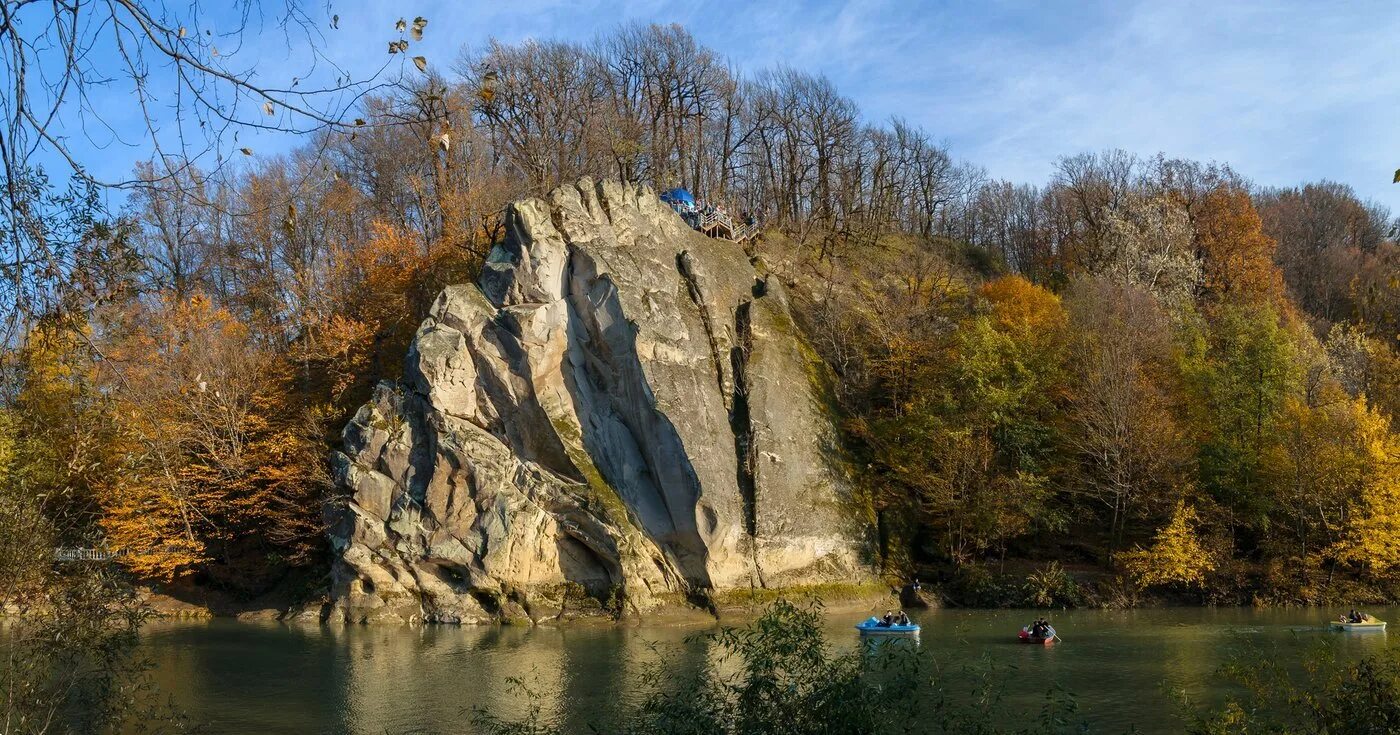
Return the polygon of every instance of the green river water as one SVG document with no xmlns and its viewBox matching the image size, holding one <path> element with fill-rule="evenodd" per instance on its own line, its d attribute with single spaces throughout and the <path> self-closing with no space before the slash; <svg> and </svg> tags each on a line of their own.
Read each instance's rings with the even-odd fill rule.
<svg viewBox="0 0 1400 735">
<path fill-rule="evenodd" d="M 638 695 L 639 682 L 659 656 L 677 670 L 703 665 L 714 652 L 684 639 L 706 628 L 653 626 L 496 628 L 283 625 L 216 621 L 151 624 L 144 635 L 143 652 L 155 665 L 155 681 L 189 715 L 215 733 L 470 733 L 474 707 L 509 715 L 524 706 L 507 679 L 520 677 L 539 694 L 545 713 L 561 718 L 568 732 L 589 732 L 588 724 L 607 725 Z M 1130 611 L 1065 611 L 1050 616 L 1064 640 L 1056 647 L 1018 645 L 1013 634 L 1036 613 L 1021 611 L 936 610 L 915 615 L 924 628 L 918 650 L 955 674 L 950 696 L 967 696 L 979 672 L 991 670 L 1006 692 L 998 707 L 1004 713 L 1037 712 L 1049 687 L 1056 682 L 1076 697 L 1080 714 L 1098 732 L 1180 733 L 1172 690 L 1211 700 L 1220 694 L 1212 673 L 1234 652 L 1296 660 L 1317 647 L 1329 647 L 1347 659 L 1396 645 L 1397 633 L 1331 633 L 1322 624 L 1340 611 L 1327 609 L 1278 610 L 1174 608 Z M 828 638 L 835 646 L 857 646 L 856 613 L 828 615 Z M 1377 608 L 1369 612 L 1400 625 L 1400 608 Z"/>
</svg>

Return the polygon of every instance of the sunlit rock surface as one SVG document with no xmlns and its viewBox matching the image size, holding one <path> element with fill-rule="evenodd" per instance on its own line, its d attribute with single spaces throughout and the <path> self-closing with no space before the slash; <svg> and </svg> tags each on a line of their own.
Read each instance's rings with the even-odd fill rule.
<svg viewBox="0 0 1400 735">
<path fill-rule="evenodd" d="M 641 614 L 663 603 L 703 600 L 710 591 L 814 583 L 862 576 L 861 531 L 854 525 L 849 483 L 827 406 L 825 369 L 794 327 L 781 284 L 760 277 L 739 245 L 694 233 L 648 189 L 587 180 L 511 206 L 507 243 L 493 252 L 478 285 L 451 286 L 438 297 L 411 347 L 402 384 L 382 384 L 345 430 L 343 451 L 334 455 L 337 477 L 349 500 L 328 510 L 335 553 L 333 617 L 352 621 L 421 620 L 470 623 L 515 618 L 543 619 L 602 613 Z"/>
</svg>

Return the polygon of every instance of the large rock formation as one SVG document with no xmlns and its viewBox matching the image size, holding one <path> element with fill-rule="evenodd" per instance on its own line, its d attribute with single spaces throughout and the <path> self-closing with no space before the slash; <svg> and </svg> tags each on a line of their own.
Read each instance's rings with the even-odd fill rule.
<svg viewBox="0 0 1400 735">
<path fill-rule="evenodd" d="M 730 588 L 786 586 L 861 575 L 860 532 L 852 523 L 848 482 L 826 401 L 826 371 L 794 327 L 782 287 L 758 274 L 739 245 L 697 234 L 647 189 L 584 181 L 511 206 L 508 241 L 493 252 L 478 285 L 450 286 L 438 297 L 412 343 L 402 383 L 381 385 L 344 431 L 344 452 L 334 455 L 338 479 L 350 499 L 330 512 L 335 552 L 334 615 L 350 620 L 392 619 L 479 622 L 521 615 L 537 619 L 593 608 L 632 613 Z"/>
</svg>

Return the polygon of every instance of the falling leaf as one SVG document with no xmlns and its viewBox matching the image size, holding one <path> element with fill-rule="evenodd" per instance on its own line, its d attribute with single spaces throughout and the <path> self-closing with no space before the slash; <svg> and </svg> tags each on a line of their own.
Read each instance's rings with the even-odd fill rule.
<svg viewBox="0 0 1400 735">
<path fill-rule="evenodd" d="M 240 152 L 246 156 L 250 156 L 254 153 L 250 148 L 244 147 L 240 148 Z"/>
<path fill-rule="evenodd" d="M 287 219 L 290 221 L 294 221 L 296 217 L 296 208 L 294 203 L 288 203 L 288 210 Z"/>
<path fill-rule="evenodd" d="M 388 45 L 388 51 L 390 54 L 394 54 L 398 53 L 398 47 L 397 42 L 390 42 Z"/>
<path fill-rule="evenodd" d="M 427 73 L 427 62 L 425 57 L 421 56 L 413 57 L 413 62 L 418 69 L 423 73 Z"/>
<path fill-rule="evenodd" d="M 361 126 L 365 125 L 365 120 L 361 118 L 356 118 L 353 123 L 357 126 Z"/>
<path fill-rule="evenodd" d="M 265 101 L 262 107 L 263 111 L 269 116 L 274 115 L 275 111 L 274 104 L 270 101 Z"/>
<path fill-rule="evenodd" d="M 407 27 L 407 25 L 404 19 L 400 18 L 395 25 L 395 30 L 401 33 L 405 31 Z"/>
<path fill-rule="evenodd" d="M 414 41 L 422 41 L 423 33 L 421 28 L 415 26 L 411 31 L 411 35 Z"/>
<path fill-rule="evenodd" d="M 292 80 L 291 87 L 294 88 L 299 84 L 299 78 L 295 77 Z"/>
<path fill-rule="evenodd" d="M 1397 169 L 1394 178 L 1393 183 L 1400 183 L 1400 169 Z"/>
<path fill-rule="evenodd" d="M 450 134 L 446 132 L 436 136 L 435 140 L 439 147 L 444 151 L 449 151 L 450 147 Z"/>
<path fill-rule="evenodd" d="M 339 16 L 337 14 L 332 16 L 331 23 L 331 29 L 338 29 Z"/>
<path fill-rule="evenodd" d="M 178 30 L 177 37 L 183 39 L 186 35 L 186 28 L 182 26 Z"/>
<path fill-rule="evenodd" d="M 219 52 L 216 46 L 211 46 L 211 55 L 215 57 L 219 56 Z"/>
</svg>

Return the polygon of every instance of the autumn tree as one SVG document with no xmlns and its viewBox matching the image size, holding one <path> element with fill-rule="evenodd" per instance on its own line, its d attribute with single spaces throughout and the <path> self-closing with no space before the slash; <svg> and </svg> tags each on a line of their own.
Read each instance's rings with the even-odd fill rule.
<svg viewBox="0 0 1400 735">
<path fill-rule="evenodd" d="M 1352 480 L 1349 512 L 1342 532 L 1330 550 L 1338 559 L 1355 565 L 1373 576 L 1393 578 L 1395 570 L 1400 569 L 1400 494 L 1400 440 L 1385 417 L 1379 415 L 1361 400 L 1350 402 L 1347 408 L 1352 423 L 1346 443 L 1355 454 L 1356 471 L 1347 478 Z"/>
<path fill-rule="evenodd" d="M 1182 499 L 1176 505 L 1169 522 L 1159 530 L 1150 546 L 1125 555 L 1124 565 L 1135 582 L 1142 588 L 1171 585 L 1194 587 L 1203 587 L 1208 574 L 1215 569 L 1216 563 L 1207 545 L 1199 535 L 1200 519 L 1195 509 Z"/>
<path fill-rule="evenodd" d="M 1282 304 L 1282 279 L 1274 261 L 1276 242 L 1263 232 L 1262 223 L 1252 204 L 1249 194 L 1244 190 L 1220 188 L 1207 194 L 1194 213 L 1195 243 L 1202 263 L 1204 292 L 1213 300 L 1249 303 L 1265 301 Z"/>
<path fill-rule="evenodd" d="M 1063 391 L 1063 340 L 1066 318 L 1058 297 L 1016 276 L 986 283 L 977 294 L 983 310 L 959 326 L 937 356 L 941 367 L 916 382 L 910 397 L 899 413 L 874 423 L 871 429 L 876 454 L 892 478 L 915 493 L 920 520 L 933 534 L 932 542 L 949 559 L 968 562 L 987 552 L 1004 550 L 1006 544 L 1037 526 L 1057 523 L 1047 462 L 1053 441 L 1051 419 Z"/>
<path fill-rule="evenodd" d="M 220 545 L 231 537 L 251 494 L 241 486 L 249 473 L 248 450 L 253 397 L 264 370 L 264 355 L 250 344 L 245 327 L 226 312 L 213 306 L 206 297 L 196 295 L 181 301 L 171 296 L 137 315 L 137 328 L 108 355 L 112 381 L 119 387 L 115 412 L 121 423 L 123 440 L 130 446 L 124 471 L 113 477 L 103 494 L 103 526 L 113 547 L 126 553 L 124 562 L 140 575 L 171 580 L 189 573 L 224 552 Z"/>
<path fill-rule="evenodd" d="M 1347 185 L 1324 181 L 1292 189 L 1272 189 L 1259 192 L 1256 198 L 1264 233 L 1278 242 L 1278 261 L 1290 292 L 1305 311 L 1329 321 L 1347 318 L 1355 312 L 1351 297 L 1352 280 L 1363 272 L 1364 256 L 1382 246 L 1392 226 L 1389 213 L 1376 205 L 1361 201 Z"/>
<path fill-rule="evenodd" d="M 1130 522 L 1159 518 L 1176 502 L 1188 480 L 1185 475 L 1188 453 L 1185 431 L 1180 424 L 1180 384 L 1172 358 L 1172 326 L 1168 315 L 1154 295 L 1143 289 L 1092 279 L 1076 283 L 1069 306 L 1074 341 L 1070 356 L 1073 373 L 1070 403 L 1068 442 L 1078 456 L 1080 470 L 1076 473 L 1081 491 L 1105 506 L 1108 512 L 1107 556 L 1111 565 L 1115 551 L 1123 546 Z"/>
</svg>

